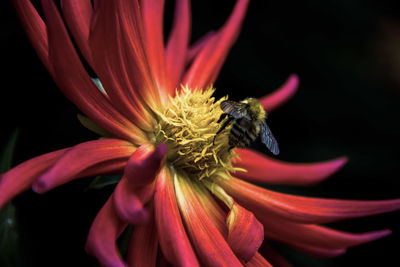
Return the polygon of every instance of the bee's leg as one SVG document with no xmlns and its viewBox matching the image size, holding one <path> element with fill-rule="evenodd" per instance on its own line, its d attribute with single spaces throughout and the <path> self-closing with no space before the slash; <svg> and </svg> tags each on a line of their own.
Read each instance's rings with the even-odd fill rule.
<svg viewBox="0 0 400 267">
<path fill-rule="evenodd" d="M 215 135 L 213 140 L 213 144 L 214 144 L 216 136 L 226 128 L 230 122 L 234 119 L 233 116 L 228 115 L 230 114 L 224 114 L 226 113 L 222 114 L 219 120 L 220 121 L 222 116 L 225 115 L 227 115 L 223 117 L 229 116 L 228 117 L 228 118 L 220 128 Z"/>
<path fill-rule="evenodd" d="M 222 113 L 220 117 L 217 122 L 218 123 L 219 123 L 225 118 L 230 115 L 226 114 L 228 113 L 223 113 L 223 115 Z"/>
</svg>

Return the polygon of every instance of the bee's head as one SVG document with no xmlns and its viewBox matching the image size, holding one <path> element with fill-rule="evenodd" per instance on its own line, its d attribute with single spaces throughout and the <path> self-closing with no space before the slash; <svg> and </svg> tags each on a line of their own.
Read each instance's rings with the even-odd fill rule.
<svg viewBox="0 0 400 267">
<path fill-rule="evenodd" d="M 266 113 L 262 105 L 258 99 L 254 98 L 246 98 L 246 99 L 241 102 L 247 104 L 248 104 L 249 108 L 248 109 L 251 115 L 254 120 L 261 121 L 265 119 L 267 114 Z"/>
</svg>

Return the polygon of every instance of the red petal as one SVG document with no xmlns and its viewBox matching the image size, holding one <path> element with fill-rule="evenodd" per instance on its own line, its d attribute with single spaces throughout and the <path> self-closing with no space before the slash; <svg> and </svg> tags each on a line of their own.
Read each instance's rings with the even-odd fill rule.
<svg viewBox="0 0 400 267">
<path fill-rule="evenodd" d="M 247 267 L 272 267 L 272 266 L 261 254 L 257 252 L 251 260 L 244 265 Z M 280 267 L 282 267 L 281 265 Z"/>
<path fill-rule="evenodd" d="M 281 87 L 274 92 L 267 95 L 261 98 L 260 99 L 261 104 L 263 105 L 264 109 L 270 112 L 283 104 L 291 98 L 297 90 L 299 83 L 299 79 L 297 75 L 293 74 L 294 75 L 291 75 Z"/>
<path fill-rule="evenodd" d="M 174 265 L 191 267 L 200 266 L 191 245 L 182 222 L 176 201 L 173 183 L 168 170 L 162 169 L 157 179 L 156 190 L 154 199 L 155 207 L 155 217 L 160 240 L 160 246 L 165 257 L 168 261 Z"/>
<path fill-rule="evenodd" d="M 237 0 L 235 7 L 229 19 L 213 39 L 200 53 L 194 61 L 183 80 L 183 84 L 188 84 L 189 88 L 205 88 L 214 82 L 218 74 L 229 51 L 237 37 L 243 20 L 248 6 L 249 0 Z"/>
<path fill-rule="evenodd" d="M 346 253 L 347 249 L 335 249 L 315 247 L 316 246 L 311 246 L 304 244 L 300 244 L 298 245 L 291 245 L 295 248 L 303 252 L 315 257 L 327 258 L 331 258 L 340 256 Z"/>
<path fill-rule="evenodd" d="M 342 200 L 314 198 L 295 196 L 276 192 L 253 185 L 236 178 L 233 178 L 228 181 L 220 181 L 219 184 L 223 187 L 225 191 L 246 208 L 253 212 L 256 216 L 268 214 L 280 217 L 294 222 L 311 223 L 326 223 L 345 219 L 361 217 L 373 215 L 392 211 L 400 209 L 400 199 L 375 201 L 351 200 Z"/>
<path fill-rule="evenodd" d="M 16 9 L 17 13 L 26 32 L 34 48 L 40 59 L 43 63 L 51 75 L 54 77 L 53 67 L 51 66 L 48 55 L 48 39 L 46 30 L 46 26 L 38 13 L 32 4 L 29 0 L 12 0 L 13 3 Z"/>
<path fill-rule="evenodd" d="M 68 149 L 62 149 L 39 156 L 31 159 L 22 163 L 5 173 L 0 176 L 0 209 L 10 200 L 22 192 L 30 188 L 32 184 L 37 178 L 57 161 Z"/>
<path fill-rule="evenodd" d="M 116 241 L 126 227 L 128 225 L 119 219 L 114 210 L 111 197 L 110 197 L 97 215 L 91 226 L 85 247 L 88 254 L 95 256 L 102 266 L 122 267 L 126 266 L 119 253 L 116 243 Z"/>
<path fill-rule="evenodd" d="M 188 45 L 190 33 L 190 25 L 191 21 L 190 12 L 190 0 L 176 0 L 175 11 L 173 25 L 168 41 L 165 53 L 166 59 L 166 67 L 169 81 L 168 86 L 170 91 L 170 95 L 174 95 L 174 91 L 179 85 L 184 70 L 186 57 L 186 52 L 188 48 Z"/>
<path fill-rule="evenodd" d="M 199 199 L 202 196 L 197 193 L 194 188 L 198 186 L 187 177 L 179 177 L 177 174 L 174 178 L 176 196 L 180 211 L 185 222 L 186 228 L 192 241 L 194 247 L 201 260 L 203 265 L 208 266 L 242 266 L 242 265 L 212 221 L 207 215 Z"/>
<path fill-rule="evenodd" d="M 241 159 L 237 161 L 234 165 L 248 171 L 235 173 L 236 176 L 244 180 L 254 182 L 274 184 L 303 185 L 312 185 L 322 181 L 337 171 L 347 162 L 347 158 L 343 157 L 329 161 L 317 163 L 288 163 L 272 159 L 261 153 L 248 149 L 234 149 Z"/>
<path fill-rule="evenodd" d="M 84 68 L 76 52 L 58 11 L 53 1 L 49 0 L 43 0 L 43 10 L 48 22 L 49 50 L 49 56 L 54 68 L 57 84 L 66 96 L 83 112 L 98 125 L 116 136 L 129 140 L 133 140 L 137 143 L 142 143 L 145 138 L 144 134 L 117 111 L 111 105 L 105 95 L 98 90 Z"/>
<path fill-rule="evenodd" d="M 264 232 L 263 225 L 257 220 L 253 214 L 235 203 L 228 215 L 227 219 L 227 223 L 229 232 L 227 241 L 231 248 L 239 258 L 247 262 L 251 260 L 254 257 L 262 243 L 264 238 Z"/>
<path fill-rule="evenodd" d="M 123 159 L 127 160 L 134 151 L 135 149 L 131 143 L 116 139 L 102 139 L 83 143 L 82 143 L 73 147 L 58 160 L 56 164 L 39 177 L 33 185 L 33 189 L 37 192 L 42 193 L 76 178 L 81 177 L 80 173 L 93 166 L 116 159 Z"/>
<path fill-rule="evenodd" d="M 309 252 L 312 247 L 329 250 L 330 249 L 332 253 L 336 253 L 331 250 L 337 250 L 344 249 L 372 241 L 386 236 L 390 234 L 391 230 L 383 230 L 356 234 L 330 229 L 322 226 L 302 224 L 295 223 L 272 216 L 262 215 L 257 218 L 263 223 L 265 229 L 269 229 L 265 233 L 266 238 L 275 240 L 306 250 L 307 247 Z"/>
<path fill-rule="evenodd" d="M 150 212 L 151 215 L 148 222 L 144 225 L 135 227 L 132 233 L 128 251 L 127 261 L 129 266 L 145 267 L 149 267 L 156 266 L 158 247 L 158 239 L 153 211 L 152 208 Z"/>
<path fill-rule="evenodd" d="M 63 13 L 63 17 L 68 25 L 70 31 L 74 38 L 76 43 L 85 59 L 90 64 L 92 68 L 95 68 L 92 57 L 90 49 L 88 42 L 89 38 L 90 26 L 91 21 L 93 12 L 93 8 L 90 0 L 62 0 L 61 5 Z"/>
<path fill-rule="evenodd" d="M 164 50 L 163 29 L 163 16 L 164 10 L 165 0 L 140 0 L 143 22 L 144 34 L 146 42 L 145 45 L 147 49 L 148 55 L 148 60 L 159 89 L 167 91 L 168 87 L 166 73 L 166 66 Z"/>
</svg>

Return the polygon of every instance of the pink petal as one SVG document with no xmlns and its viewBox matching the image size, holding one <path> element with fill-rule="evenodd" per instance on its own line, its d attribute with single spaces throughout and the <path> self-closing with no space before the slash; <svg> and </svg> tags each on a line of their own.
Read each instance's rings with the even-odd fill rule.
<svg viewBox="0 0 400 267">
<path fill-rule="evenodd" d="M 156 80 L 158 86 L 160 90 L 168 90 L 167 78 L 166 73 L 166 64 L 164 51 L 163 28 L 163 16 L 164 10 L 165 0 L 140 0 L 143 21 L 144 35 L 146 41 L 145 44 L 148 54 L 148 60 L 152 71 Z"/>
<path fill-rule="evenodd" d="M 186 52 L 188 48 L 188 44 L 189 40 L 191 19 L 190 14 L 190 0 L 176 0 L 175 11 L 173 25 L 168 41 L 165 53 L 166 59 L 166 64 L 167 76 L 169 81 L 168 86 L 170 95 L 174 95 L 174 90 L 178 87 L 184 70 L 186 57 Z"/>
<path fill-rule="evenodd" d="M 309 223 L 326 223 L 345 219 L 361 217 L 384 213 L 400 209 L 400 199 L 375 201 L 353 200 L 346 200 L 326 199 L 295 196 L 276 192 L 253 185 L 236 178 L 233 178 L 228 181 L 220 181 L 219 183 L 227 193 L 233 197 L 237 201 L 246 208 L 254 213 L 257 218 L 261 215 L 268 214 L 289 220 L 294 222 Z"/>
<path fill-rule="evenodd" d="M 63 149 L 52 152 L 36 157 L 24 162 L 13 168 L 7 172 L 1 175 L 0 184 L 0 209 L 10 200 L 22 192 L 30 188 L 32 184 L 38 177 L 40 175 L 53 165 L 68 149 Z"/>
<path fill-rule="evenodd" d="M 207 213 L 203 208 L 199 199 L 203 195 L 198 195 L 195 189 L 196 185 L 187 177 L 180 177 L 176 175 L 174 180 L 175 186 L 175 192 L 180 211 L 185 223 L 186 228 L 191 239 L 192 243 L 204 266 L 242 266 L 242 265 L 212 221 L 207 215 Z"/>
<path fill-rule="evenodd" d="M 43 9 L 48 25 L 49 49 L 49 58 L 53 65 L 57 84 L 66 96 L 83 112 L 98 125 L 116 136 L 129 140 L 133 140 L 138 143 L 142 143 L 146 136 L 134 125 L 114 109 L 105 95 L 98 90 L 84 68 L 69 37 L 68 33 L 53 1 L 49 0 L 43 0 Z"/>
<path fill-rule="evenodd" d="M 87 253 L 97 258 L 102 266 L 119 267 L 125 267 L 126 265 L 120 255 L 116 243 L 116 241 L 126 227 L 128 225 L 120 220 L 114 210 L 112 202 L 112 197 L 110 197 L 97 215 L 91 226 L 85 248 Z"/>
<path fill-rule="evenodd" d="M 205 88 L 214 82 L 222 66 L 229 51 L 237 37 L 249 2 L 248 0 L 237 0 L 235 7 L 231 15 L 225 24 L 213 39 L 215 40 L 209 42 L 199 54 L 185 75 L 183 80 L 183 84 L 188 84 L 189 88 Z"/>
<path fill-rule="evenodd" d="M 281 87 L 275 91 L 259 99 L 265 110 L 269 111 L 270 112 L 277 108 L 283 104 L 287 101 L 294 95 L 297 90 L 299 84 L 299 80 L 298 75 L 295 74 L 291 75 Z"/>
<path fill-rule="evenodd" d="M 272 266 L 261 254 L 257 252 L 251 260 L 244 265 L 247 267 L 272 267 Z M 280 267 L 282 267 L 281 265 Z"/>
<path fill-rule="evenodd" d="M 330 161 L 315 163 L 289 163 L 270 158 L 265 155 L 250 149 L 234 149 L 240 158 L 234 165 L 248 171 L 235 173 L 236 176 L 244 180 L 252 182 L 276 184 L 300 185 L 304 186 L 317 184 L 336 172 L 347 162 L 347 158 L 343 157 Z"/>
<path fill-rule="evenodd" d="M 50 63 L 48 56 L 48 39 L 46 30 L 46 26 L 38 13 L 32 4 L 29 0 L 13 0 L 12 2 L 15 8 L 27 35 L 40 59 L 43 63 L 51 75 L 54 77 L 53 67 Z"/>
<path fill-rule="evenodd" d="M 188 238 L 184 227 L 182 223 L 175 196 L 173 183 L 168 170 L 162 169 L 157 179 L 156 190 L 154 199 L 155 207 L 155 214 L 157 230 L 159 234 L 160 244 L 163 254 L 168 261 L 174 265 L 191 267 L 200 266 Z"/>
<path fill-rule="evenodd" d="M 254 257 L 262 243 L 264 238 L 264 232 L 263 225 L 257 220 L 253 214 L 242 207 L 235 203 L 228 215 L 227 219 L 227 223 L 229 232 L 227 241 L 231 248 L 237 256 L 245 262 L 250 261 Z"/>
<path fill-rule="evenodd" d="M 269 229 L 265 233 L 266 238 L 271 239 L 291 245 L 304 251 L 310 252 L 313 247 L 318 248 L 327 250 L 325 251 L 331 250 L 331 253 L 340 253 L 337 250 L 345 249 L 351 247 L 360 245 L 386 236 L 390 234 L 391 230 L 382 230 L 356 234 L 331 229 L 322 226 L 305 224 L 294 223 L 286 220 L 282 220 L 276 217 L 265 215 L 261 215 L 257 218 L 263 223 L 265 229 Z"/>
<path fill-rule="evenodd" d="M 70 31 L 74 38 L 76 43 L 85 59 L 90 64 L 92 68 L 95 68 L 93 60 L 88 42 L 90 29 L 90 25 L 92 17 L 93 12 L 93 8 L 90 0 L 61 0 L 61 7 L 63 12 L 63 16 L 65 20 L 68 25 Z"/>
<path fill-rule="evenodd" d="M 145 225 L 137 226 L 136 225 L 132 233 L 128 251 L 127 261 L 129 266 L 147 267 L 156 266 L 157 259 L 158 245 L 158 238 L 154 216 L 153 209 L 151 209 L 150 213 L 150 217 L 148 221 Z"/>
<path fill-rule="evenodd" d="M 79 173 L 83 172 L 87 169 L 103 162 L 109 162 L 110 160 L 121 159 L 127 160 L 135 150 L 131 143 L 116 139 L 102 139 L 83 143 L 82 143 L 73 147 L 58 160 L 57 163 L 40 176 L 33 185 L 33 189 L 37 192 L 42 193 L 76 178 L 82 177 Z"/>
</svg>

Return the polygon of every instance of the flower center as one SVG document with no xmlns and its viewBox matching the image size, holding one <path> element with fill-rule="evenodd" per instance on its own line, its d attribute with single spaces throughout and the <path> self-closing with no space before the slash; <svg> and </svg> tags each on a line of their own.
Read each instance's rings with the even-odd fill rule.
<svg viewBox="0 0 400 267">
<path fill-rule="evenodd" d="M 224 177 L 229 179 L 230 173 L 236 170 L 231 163 L 231 159 L 236 156 L 233 150 L 229 150 L 228 141 L 228 130 L 224 130 L 214 141 L 214 136 L 222 124 L 216 123 L 223 112 L 220 107 L 220 103 L 227 98 L 223 98 L 215 102 L 215 98 L 212 95 L 216 89 L 210 88 L 203 90 L 192 90 L 183 86 L 181 92 L 177 92 L 174 98 L 171 97 L 168 105 L 161 110 L 155 111 L 158 116 L 158 122 L 155 132 L 155 139 L 157 144 L 162 143 L 167 143 L 168 149 L 167 162 L 177 171 L 182 171 L 186 172 L 187 176 L 201 180 L 205 178 L 213 180 L 217 177 Z"/>
</svg>

